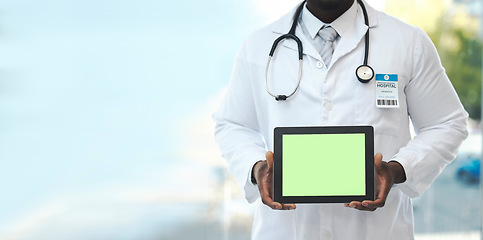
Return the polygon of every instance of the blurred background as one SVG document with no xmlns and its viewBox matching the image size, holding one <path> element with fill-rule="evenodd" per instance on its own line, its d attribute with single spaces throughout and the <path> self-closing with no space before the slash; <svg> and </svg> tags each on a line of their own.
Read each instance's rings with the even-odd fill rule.
<svg viewBox="0 0 483 240">
<path fill-rule="evenodd" d="M 235 54 L 242 41 L 253 31 L 277 19 L 297 4 L 299 0 L 250 0 L 160 1 L 150 0 L 0 0 L 0 239 L 15 240 L 38 239 L 92 239 L 154 239 L 249 239 L 253 210 L 244 200 L 214 142 L 211 114 L 216 108 L 228 83 Z M 438 48 L 443 64 L 470 116 L 471 135 L 463 145 L 457 159 L 450 165 L 423 196 L 414 200 L 416 239 L 481 239 L 481 193 L 480 189 L 482 40 L 481 28 L 482 2 L 477 0 L 367 0 L 373 7 L 383 10 L 425 30 Z"/>
</svg>

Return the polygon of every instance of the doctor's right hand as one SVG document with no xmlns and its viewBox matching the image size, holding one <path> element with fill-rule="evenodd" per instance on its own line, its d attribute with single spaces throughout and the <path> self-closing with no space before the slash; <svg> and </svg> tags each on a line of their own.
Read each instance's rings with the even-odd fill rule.
<svg viewBox="0 0 483 240">
<path fill-rule="evenodd" d="M 253 168 L 252 174 L 256 181 L 260 194 L 262 202 L 266 205 L 273 209 L 278 210 L 291 210 L 296 209 L 295 204 L 283 204 L 273 201 L 272 195 L 273 195 L 272 189 L 273 181 L 272 183 L 273 175 L 273 152 L 266 152 L 266 160 L 257 162 Z"/>
</svg>

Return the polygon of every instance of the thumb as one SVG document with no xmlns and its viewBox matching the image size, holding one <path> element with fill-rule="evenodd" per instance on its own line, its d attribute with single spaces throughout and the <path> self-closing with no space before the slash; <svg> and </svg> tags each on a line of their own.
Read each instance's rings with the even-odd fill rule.
<svg viewBox="0 0 483 240">
<path fill-rule="evenodd" d="M 377 153 L 374 157 L 374 164 L 376 168 L 380 168 L 382 163 L 382 159 L 383 157 L 381 153 Z"/>
<path fill-rule="evenodd" d="M 268 170 L 271 171 L 273 167 L 273 152 L 269 151 L 266 153 L 266 157 L 268 168 Z"/>
</svg>

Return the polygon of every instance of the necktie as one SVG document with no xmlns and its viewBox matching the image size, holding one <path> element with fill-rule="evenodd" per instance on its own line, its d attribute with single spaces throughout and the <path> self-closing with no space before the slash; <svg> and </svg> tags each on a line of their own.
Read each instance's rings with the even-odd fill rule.
<svg viewBox="0 0 483 240">
<path fill-rule="evenodd" d="M 337 38 L 338 34 L 335 29 L 330 26 L 324 26 L 319 30 L 318 34 L 322 39 L 322 47 L 319 52 L 322 58 L 327 66 L 329 65 L 334 51 L 334 42 Z"/>
</svg>

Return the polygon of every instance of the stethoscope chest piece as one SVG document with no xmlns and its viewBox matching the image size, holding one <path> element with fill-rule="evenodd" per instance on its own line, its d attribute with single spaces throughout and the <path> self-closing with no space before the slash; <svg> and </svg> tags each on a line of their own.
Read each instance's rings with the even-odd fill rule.
<svg viewBox="0 0 483 240">
<path fill-rule="evenodd" d="M 359 81 L 363 83 L 368 83 L 374 76 L 374 70 L 368 65 L 360 65 L 356 70 L 356 75 Z"/>
</svg>

